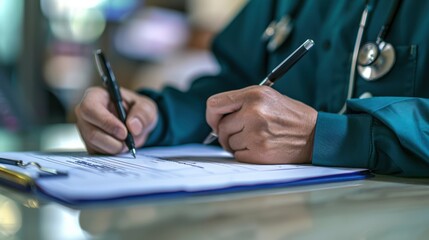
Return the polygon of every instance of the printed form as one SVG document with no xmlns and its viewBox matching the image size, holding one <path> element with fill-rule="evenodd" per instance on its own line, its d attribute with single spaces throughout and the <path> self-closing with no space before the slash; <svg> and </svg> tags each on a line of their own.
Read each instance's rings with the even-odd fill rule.
<svg viewBox="0 0 429 240">
<path fill-rule="evenodd" d="M 261 165 L 241 163 L 234 160 L 231 154 L 218 147 L 196 144 L 169 147 L 157 147 L 138 150 L 136 160 L 128 154 L 112 156 L 89 155 L 85 153 L 60 153 L 22 152 L 0 153 L 0 157 L 21 160 L 25 162 L 37 162 L 44 167 L 48 167 L 69 172 L 68 176 L 54 177 L 37 177 L 37 169 L 29 167 L 24 169 L 16 166 L 1 166 L 12 170 L 22 172 L 33 177 L 38 191 L 57 199 L 67 202 L 80 202 L 102 200 L 180 192 L 196 192 L 218 190 L 234 187 L 258 186 L 266 184 L 284 183 L 310 179 L 315 179 L 327 176 L 339 176 L 366 171 L 362 169 L 327 168 L 308 165 Z"/>
</svg>

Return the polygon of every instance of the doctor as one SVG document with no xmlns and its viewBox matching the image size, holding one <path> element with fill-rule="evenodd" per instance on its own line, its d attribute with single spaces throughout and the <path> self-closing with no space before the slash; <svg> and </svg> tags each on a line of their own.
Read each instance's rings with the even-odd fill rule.
<svg viewBox="0 0 429 240">
<path fill-rule="evenodd" d="M 236 17 L 213 41 L 213 51 L 221 67 L 221 72 L 215 76 L 206 76 L 196 79 L 186 93 L 168 87 L 159 93 L 144 89 L 136 93 L 123 89 L 123 96 L 128 108 L 127 126 L 133 135 L 137 146 L 170 145 L 202 141 L 212 129 L 219 137 L 219 143 L 240 161 L 265 164 L 280 163 L 311 163 L 315 165 L 368 168 L 378 173 L 406 176 L 429 176 L 429 15 L 429 1 L 376 0 L 372 1 L 324 0 L 281 0 L 277 1 L 251 0 Z M 89 152 L 114 154 L 128 150 L 124 143 L 127 131 L 125 127 L 112 112 L 107 92 L 100 88 L 92 88 L 87 91 L 80 104 L 76 107 L 77 125 Z M 270 71 L 307 38 L 313 39 L 316 44 L 311 51 L 272 87 L 256 86 Z"/>
</svg>

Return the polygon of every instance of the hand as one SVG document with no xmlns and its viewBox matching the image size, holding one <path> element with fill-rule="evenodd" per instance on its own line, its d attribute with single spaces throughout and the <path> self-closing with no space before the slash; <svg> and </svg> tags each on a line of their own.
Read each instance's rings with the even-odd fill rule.
<svg viewBox="0 0 429 240">
<path fill-rule="evenodd" d="M 208 98 L 207 105 L 206 118 L 208 123 L 218 135 L 220 144 L 227 150 L 233 153 L 236 159 L 243 162 L 269 164 L 294 163 L 311 163 L 313 145 L 314 131 L 317 118 L 317 111 L 306 105 L 281 94 L 272 88 L 265 86 L 254 86 L 246 88 L 218 94 Z"/>
<path fill-rule="evenodd" d="M 107 91 L 100 87 L 94 87 L 87 90 L 80 104 L 76 106 L 75 111 L 77 118 L 77 127 L 89 153 L 116 154 L 128 151 L 128 149 L 124 142 L 127 135 L 127 129 L 117 116 L 116 111 Z M 147 97 L 138 94 L 129 90 L 121 89 L 122 96 L 124 105 L 127 110 L 127 119 L 126 124 L 134 139 L 136 147 L 141 147 L 145 142 L 149 133 L 153 130 L 157 121 L 157 107 L 153 100 Z"/>
</svg>

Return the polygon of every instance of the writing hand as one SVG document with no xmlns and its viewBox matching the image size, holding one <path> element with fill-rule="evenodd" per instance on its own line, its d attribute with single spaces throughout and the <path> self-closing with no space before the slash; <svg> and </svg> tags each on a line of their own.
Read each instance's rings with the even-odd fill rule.
<svg viewBox="0 0 429 240">
<path fill-rule="evenodd" d="M 116 115 L 116 111 L 107 91 L 100 87 L 93 87 L 86 90 L 81 102 L 76 106 L 75 111 L 77 119 L 77 127 L 89 153 L 116 154 L 129 151 L 124 141 L 127 135 L 127 129 L 124 124 L 120 121 Z M 134 139 L 136 147 L 141 147 L 144 143 L 148 135 L 156 125 L 157 119 L 157 106 L 150 98 L 143 96 L 129 90 L 121 89 L 122 96 L 127 112 L 127 117 L 126 124 Z"/>
<path fill-rule="evenodd" d="M 317 118 L 317 111 L 310 107 L 300 102 L 283 95 L 271 88 L 266 86 L 252 86 L 243 89 L 221 93 L 208 98 L 207 105 L 206 118 L 208 123 L 218 135 L 220 144 L 227 150 L 233 153 L 236 159 L 243 162 L 269 164 L 292 163 L 310 163 L 312 155 L 314 131 Z"/>
</svg>

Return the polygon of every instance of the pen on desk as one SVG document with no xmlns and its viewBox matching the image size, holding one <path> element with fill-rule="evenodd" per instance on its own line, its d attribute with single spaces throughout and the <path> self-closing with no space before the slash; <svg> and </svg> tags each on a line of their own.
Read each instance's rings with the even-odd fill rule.
<svg viewBox="0 0 429 240">
<path fill-rule="evenodd" d="M 308 50 L 314 46 L 314 41 L 310 39 L 308 39 L 282 62 L 274 69 L 271 71 L 263 81 L 258 84 L 261 86 L 272 86 L 276 80 L 283 76 L 286 72 L 300 60 L 308 51 Z M 203 143 L 204 144 L 209 144 L 218 138 L 217 134 L 216 133 L 212 131 L 205 139 Z"/>
<path fill-rule="evenodd" d="M 106 87 L 118 113 L 120 120 L 126 125 L 126 112 L 124 107 L 122 103 L 122 97 L 120 91 L 120 89 L 112 70 L 110 64 L 107 60 L 102 51 L 99 49 L 94 52 L 95 59 L 100 76 L 103 82 L 105 87 Z M 131 134 L 128 129 L 127 136 L 125 140 L 126 145 L 132 154 L 135 159 L 136 157 L 136 152 L 134 140 Z"/>
</svg>

